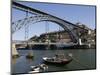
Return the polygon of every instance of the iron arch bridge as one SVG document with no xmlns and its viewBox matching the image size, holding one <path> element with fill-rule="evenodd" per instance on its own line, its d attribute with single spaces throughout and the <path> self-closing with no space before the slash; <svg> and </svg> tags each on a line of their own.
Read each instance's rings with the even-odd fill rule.
<svg viewBox="0 0 100 75">
<path fill-rule="evenodd" d="M 79 43 L 79 38 L 73 30 L 74 28 L 78 28 L 82 29 L 82 28 L 76 25 L 65 20 L 61 19 L 57 17 L 46 13 L 36 9 L 26 6 L 16 2 L 12 2 L 13 6 L 12 4 L 13 8 L 18 9 L 22 11 L 23 11 L 34 14 L 36 16 L 27 17 L 21 20 L 15 21 L 17 22 L 12 22 L 12 33 L 14 33 L 19 30 L 26 25 L 29 25 L 29 23 L 35 23 L 43 21 L 48 21 L 56 23 L 62 27 L 63 29 L 64 27 L 64 30 L 68 32 L 70 36 L 74 43 Z"/>
</svg>

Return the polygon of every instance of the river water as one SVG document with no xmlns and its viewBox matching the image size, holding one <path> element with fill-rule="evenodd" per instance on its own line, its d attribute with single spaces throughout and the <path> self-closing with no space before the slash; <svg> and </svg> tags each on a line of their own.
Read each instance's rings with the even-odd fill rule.
<svg viewBox="0 0 100 75">
<path fill-rule="evenodd" d="M 43 63 L 42 57 L 47 56 L 51 57 L 55 55 L 56 54 L 62 54 L 69 55 L 67 54 L 71 53 L 73 54 L 73 58 L 76 60 L 73 60 L 68 64 L 64 66 L 48 65 L 48 70 L 47 72 L 63 71 L 69 71 L 78 70 L 82 70 L 95 69 L 96 67 L 96 53 L 95 49 L 68 49 L 64 50 L 32 50 L 34 55 L 34 58 L 32 59 L 28 59 L 25 57 L 30 50 L 18 50 L 18 51 L 20 55 L 20 57 L 18 58 L 12 59 L 12 64 L 11 69 L 12 67 L 12 73 L 28 73 L 30 70 L 30 66 L 34 65 L 32 66 L 37 65 Z"/>
</svg>

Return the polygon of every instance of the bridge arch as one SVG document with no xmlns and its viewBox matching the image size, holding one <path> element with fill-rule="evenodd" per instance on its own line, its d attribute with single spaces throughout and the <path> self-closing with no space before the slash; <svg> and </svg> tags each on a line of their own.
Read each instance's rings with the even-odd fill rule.
<svg viewBox="0 0 100 75">
<path fill-rule="evenodd" d="M 64 28 L 64 30 L 68 32 L 70 35 L 70 36 L 74 43 L 78 43 L 78 39 L 74 32 L 72 31 L 73 27 L 68 24 L 68 23 L 53 17 L 46 15 L 38 15 L 36 16 L 32 16 L 27 18 L 21 19 L 23 20 L 19 20 L 17 21 L 12 23 L 12 33 L 17 32 L 15 31 L 19 30 L 26 25 L 29 25 L 29 23 L 33 23 L 33 24 L 38 22 L 47 21 L 53 22 L 57 24 L 63 28 Z"/>
</svg>

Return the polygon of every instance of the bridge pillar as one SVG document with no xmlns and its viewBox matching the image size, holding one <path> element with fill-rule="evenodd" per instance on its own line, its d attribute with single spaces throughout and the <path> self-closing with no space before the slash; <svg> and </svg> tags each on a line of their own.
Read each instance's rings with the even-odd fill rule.
<svg viewBox="0 0 100 75">
<path fill-rule="evenodd" d="M 15 57 L 19 57 L 19 55 L 17 51 L 14 43 L 12 45 L 12 57 L 15 58 Z"/>
<path fill-rule="evenodd" d="M 79 40 L 79 45 L 82 45 L 82 42 L 80 37 Z"/>
</svg>

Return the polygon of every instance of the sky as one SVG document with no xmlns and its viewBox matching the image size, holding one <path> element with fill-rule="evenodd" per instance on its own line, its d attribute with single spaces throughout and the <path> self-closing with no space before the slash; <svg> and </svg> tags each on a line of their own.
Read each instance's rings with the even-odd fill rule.
<svg viewBox="0 0 100 75">
<path fill-rule="evenodd" d="M 31 2 L 18 2 L 20 3 L 33 8 L 37 9 L 50 14 L 58 17 L 70 22 L 75 24 L 75 23 L 79 22 L 88 26 L 89 28 L 94 29 L 95 29 L 95 6 L 81 5 L 77 5 L 65 4 L 61 4 L 47 3 Z M 46 22 L 37 22 L 39 23 L 31 24 L 29 22 L 29 34 L 28 38 L 29 38 L 35 35 L 39 36 L 41 34 L 46 32 Z M 26 13 L 22 11 L 12 8 L 12 22 L 14 22 L 21 19 L 25 18 L 26 14 L 25 16 Z M 14 33 L 13 35 L 12 33 L 12 39 L 15 40 L 25 40 L 25 29 L 24 27 L 22 28 Z M 55 24 L 57 23 L 48 22 L 49 28 L 48 32 L 55 31 L 59 30 L 59 25 Z M 29 16 L 31 16 L 34 14 L 29 14 Z M 62 28 L 60 27 L 60 29 L 64 29 Z"/>
</svg>

